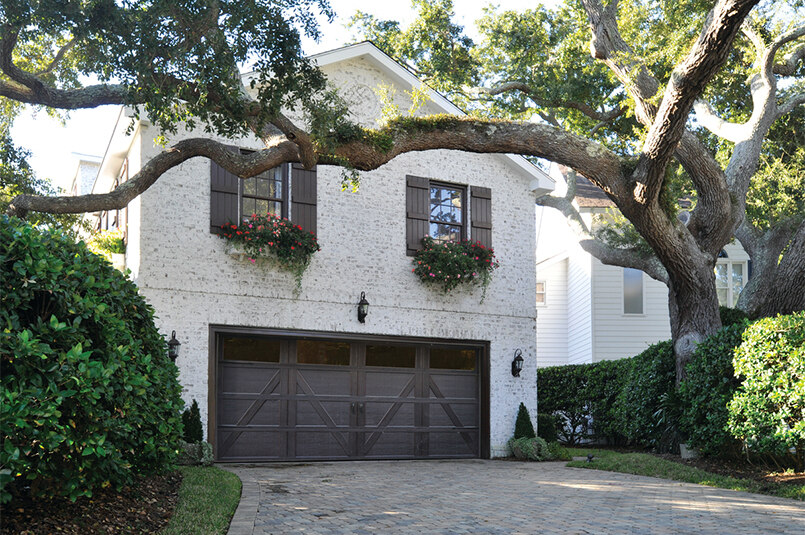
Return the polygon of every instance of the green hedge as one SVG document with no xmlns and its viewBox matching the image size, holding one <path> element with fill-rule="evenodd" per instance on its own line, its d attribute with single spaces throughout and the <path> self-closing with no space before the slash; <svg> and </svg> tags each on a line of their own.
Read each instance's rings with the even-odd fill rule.
<svg viewBox="0 0 805 535">
<path fill-rule="evenodd" d="M 675 362 L 671 341 L 666 341 L 653 345 L 635 357 L 591 364 L 562 366 L 541 368 L 538 373 L 538 405 L 540 413 L 550 414 L 557 418 L 557 429 L 560 440 L 567 445 L 577 444 L 583 438 L 590 438 L 612 444 L 628 444 L 648 446 L 655 446 L 663 433 L 659 427 L 654 415 L 660 409 L 664 394 L 673 390 L 675 383 Z"/>
<path fill-rule="evenodd" d="M 641 353 L 629 359 L 628 371 L 621 391 L 618 395 L 612 410 L 616 429 L 624 436 L 630 444 L 652 447 L 658 446 L 664 432 L 660 426 L 656 415 L 663 407 L 663 401 L 668 398 L 668 393 L 674 391 L 676 384 L 675 357 L 671 340 L 654 344 Z"/>
<path fill-rule="evenodd" d="M 100 257 L 88 251 L 83 243 L 77 244 L 57 232 L 36 229 L 19 220 L 2 216 L 0 223 L 0 384 L 0 428 L 3 437 L 0 453 L 0 499 L 8 502 L 13 493 L 28 492 L 34 497 L 67 497 L 90 496 L 94 488 L 110 486 L 118 487 L 132 481 L 134 475 L 161 471 L 173 465 L 182 432 L 180 413 L 182 406 L 176 366 L 167 358 L 165 341 L 154 326 L 152 309 L 138 293 L 136 286 Z"/>
<path fill-rule="evenodd" d="M 740 444 L 727 430 L 728 411 L 727 406 L 741 382 L 734 377 L 733 364 L 733 354 L 735 349 L 741 342 L 741 337 L 747 325 L 746 319 L 741 322 L 722 328 L 719 332 L 700 343 L 686 368 L 686 378 L 679 387 L 679 399 L 682 406 L 679 425 L 688 445 L 698 449 L 705 455 L 733 457 L 740 453 Z"/>
<path fill-rule="evenodd" d="M 731 433 L 742 440 L 749 451 L 791 459 L 798 470 L 805 470 L 805 312 L 757 320 L 744 331 L 742 343 L 735 352 L 733 363 L 736 375 L 743 382 L 730 402 L 728 427 Z"/>
</svg>

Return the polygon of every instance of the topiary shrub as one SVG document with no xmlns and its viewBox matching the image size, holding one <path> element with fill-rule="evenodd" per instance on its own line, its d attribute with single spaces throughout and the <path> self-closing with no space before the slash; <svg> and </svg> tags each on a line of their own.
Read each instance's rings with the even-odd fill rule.
<svg viewBox="0 0 805 535">
<path fill-rule="evenodd" d="M 523 437 L 519 438 L 511 438 L 508 443 L 509 448 L 516 459 L 521 460 L 539 461 L 550 460 L 550 455 L 547 443 L 542 439 L 538 437 Z"/>
<path fill-rule="evenodd" d="M 548 442 L 547 452 L 548 456 L 547 460 L 558 461 L 572 461 L 572 456 L 568 450 L 562 446 L 557 442 Z"/>
<path fill-rule="evenodd" d="M 0 450 L 0 497 L 6 502 L 15 494 L 30 494 L 33 498 L 90 496 L 95 488 L 128 484 L 135 475 L 162 471 L 173 465 L 182 431 L 180 413 L 182 406 L 176 366 L 167 358 L 165 341 L 154 326 L 152 309 L 138 293 L 136 286 L 101 258 L 57 232 L 34 228 L 15 218 L 0 217 L 0 320 L 3 330 L 0 340 L 0 429 L 3 444 Z"/>
<path fill-rule="evenodd" d="M 557 442 L 557 433 L 555 417 L 553 415 L 542 413 L 538 413 L 537 418 L 538 422 L 537 429 L 537 435 L 548 443 Z"/>
<path fill-rule="evenodd" d="M 719 311 L 721 322 L 723 327 L 745 323 L 749 318 L 745 312 L 739 309 L 722 306 L 719 306 Z"/>
<path fill-rule="evenodd" d="M 516 418 L 514 436 L 515 439 L 520 438 L 532 438 L 536 436 L 530 416 L 528 411 L 524 404 L 521 402 L 519 406 L 518 413 Z"/>
<path fill-rule="evenodd" d="M 733 435 L 742 440 L 748 451 L 789 459 L 798 470 L 805 470 L 805 311 L 790 315 L 762 319 L 755 322 L 744 331 L 741 345 L 736 349 L 733 362 L 735 375 L 743 381 L 729 405 L 728 428 Z"/>
<path fill-rule="evenodd" d="M 741 343 L 743 333 L 747 326 L 746 320 L 725 327 L 699 344 L 686 369 L 686 379 L 679 385 L 678 394 L 681 403 L 680 428 L 688 444 L 708 456 L 734 456 L 739 453 L 740 444 L 727 429 L 729 413 L 727 407 L 740 383 L 735 377 L 733 366 L 733 355 L 735 350 Z"/>
<path fill-rule="evenodd" d="M 182 420 L 184 432 L 183 435 L 184 441 L 188 443 L 200 443 L 203 439 L 203 432 L 199 408 L 196 400 L 193 399 L 191 406 L 182 413 Z"/>
<path fill-rule="evenodd" d="M 654 344 L 636 356 L 629 359 L 629 370 L 622 389 L 618 395 L 613 408 L 615 424 L 622 434 L 633 444 L 653 447 L 659 444 L 663 430 L 659 428 L 656 414 L 662 409 L 661 403 L 665 394 L 674 390 L 676 378 L 675 367 L 675 357 L 671 340 Z"/>
</svg>

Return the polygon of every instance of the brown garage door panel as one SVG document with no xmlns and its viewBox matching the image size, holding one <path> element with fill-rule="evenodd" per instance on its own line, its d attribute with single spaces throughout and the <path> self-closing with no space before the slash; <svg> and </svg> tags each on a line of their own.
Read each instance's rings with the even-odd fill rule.
<svg viewBox="0 0 805 535">
<path fill-rule="evenodd" d="M 478 349 L 434 348 L 434 368 L 428 368 L 430 347 L 426 344 L 373 345 L 357 341 L 324 341 L 282 339 L 282 356 L 271 362 L 255 361 L 251 345 L 244 335 L 239 335 L 238 344 L 226 344 L 226 360 L 218 359 L 216 458 L 223 461 L 448 458 L 480 456 L 480 383 Z M 249 350 L 244 356 L 248 361 L 238 360 L 240 346 Z M 260 340 L 260 347 L 272 344 L 264 335 Z M 301 357 L 304 361 L 297 364 L 297 351 Z"/>
</svg>

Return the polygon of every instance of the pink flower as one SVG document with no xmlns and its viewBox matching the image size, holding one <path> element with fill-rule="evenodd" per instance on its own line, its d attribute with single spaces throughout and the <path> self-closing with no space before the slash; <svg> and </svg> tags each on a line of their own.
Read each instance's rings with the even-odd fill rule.
<svg viewBox="0 0 805 535">
<path fill-rule="evenodd" d="M 253 263 L 254 263 L 257 261 L 253 258 L 248 259 Z"/>
</svg>

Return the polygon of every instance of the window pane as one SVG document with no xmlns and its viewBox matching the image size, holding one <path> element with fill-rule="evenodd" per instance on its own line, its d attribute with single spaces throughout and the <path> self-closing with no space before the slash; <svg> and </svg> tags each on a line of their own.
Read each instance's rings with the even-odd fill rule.
<svg viewBox="0 0 805 535">
<path fill-rule="evenodd" d="M 724 306 L 729 306 L 728 300 L 727 289 L 725 288 L 717 288 L 717 296 L 719 304 L 719 305 Z"/>
<path fill-rule="evenodd" d="M 455 241 L 461 241 L 461 228 L 460 226 L 431 223 L 430 226 L 430 235 L 436 242 Z"/>
<path fill-rule="evenodd" d="M 742 291 L 744 285 L 743 270 L 743 264 L 732 264 L 732 292 L 733 306 L 737 301 Z"/>
<path fill-rule="evenodd" d="M 297 362 L 304 364 L 318 364 L 348 366 L 350 362 L 350 347 L 349 343 L 324 341 L 304 340 L 299 340 L 297 343 Z"/>
<path fill-rule="evenodd" d="M 623 298 L 624 302 L 624 314 L 643 314 L 643 273 L 639 270 L 631 268 L 624 268 L 624 275 L 623 286 L 624 294 Z"/>
<path fill-rule="evenodd" d="M 252 198 L 242 198 L 242 217 L 244 220 L 248 220 L 252 214 L 257 214 L 256 204 L 256 200 Z"/>
<path fill-rule="evenodd" d="M 225 337 L 223 341 L 223 360 L 232 360 L 262 362 L 279 362 L 280 358 L 280 341 L 276 340 L 257 338 L 235 337 Z"/>
<path fill-rule="evenodd" d="M 716 288 L 728 288 L 728 278 L 727 265 L 724 263 L 718 263 L 714 268 Z"/>
<path fill-rule="evenodd" d="M 407 368 L 415 368 L 415 362 L 416 348 L 408 346 L 384 346 L 368 345 L 366 348 L 366 366 L 373 366 L 396 367 Z"/>
<path fill-rule="evenodd" d="M 459 349 L 437 348 L 430 349 L 430 368 L 441 369 L 468 370 L 474 370 L 476 366 L 476 350 L 472 349 Z"/>
<path fill-rule="evenodd" d="M 243 180 L 243 195 L 256 195 L 256 178 L 250 178 Z"/>
</svg>

